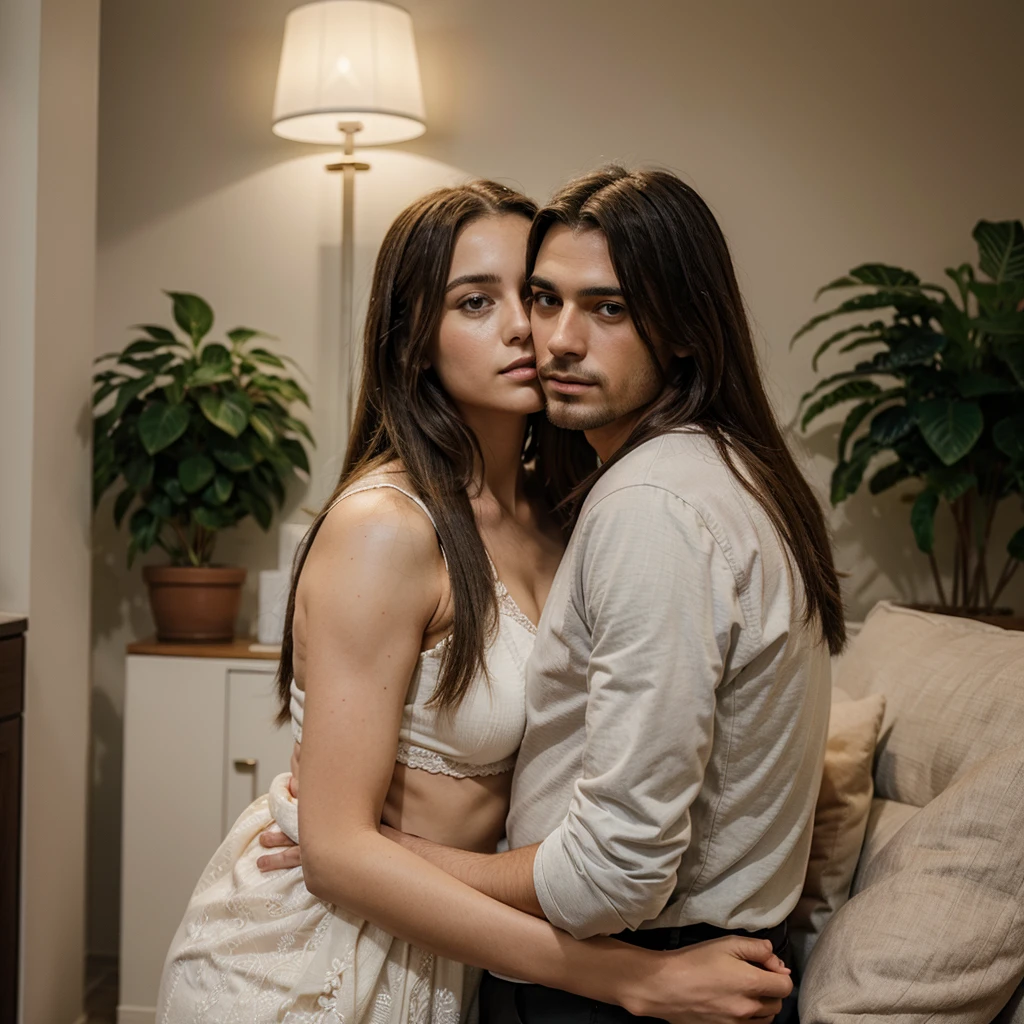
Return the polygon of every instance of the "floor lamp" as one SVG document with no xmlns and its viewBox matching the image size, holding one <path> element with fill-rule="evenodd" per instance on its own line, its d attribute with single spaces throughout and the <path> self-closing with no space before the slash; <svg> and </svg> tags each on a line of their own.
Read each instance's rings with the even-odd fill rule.
<svg viewBox="0 0 1024 1024">
<path fill-rule="evenodd" d="M 356 353 L 353 329 L 354 207 L 356 173 L 371 167 L 354 156 L 355 147 L 376 146 L 410 140 L 425 132 L 423 100 L 411 16 L 403 9 L 383 0 L 317 0 L 294 9 L 287 16 L 274 105 L 273 132 L 285 139 L 343 147 L 342 160 L 328 165 L 327 170 L 340 173 L 342 192 L 342 231 L 340 273 L 340 350 L 338 362 L 338 396 L 344 395 L 344 424 L 347 432 L 352 426 Z M 336 402 L 332 407 L 332 442 L 340 439 Z"/>
</svg>

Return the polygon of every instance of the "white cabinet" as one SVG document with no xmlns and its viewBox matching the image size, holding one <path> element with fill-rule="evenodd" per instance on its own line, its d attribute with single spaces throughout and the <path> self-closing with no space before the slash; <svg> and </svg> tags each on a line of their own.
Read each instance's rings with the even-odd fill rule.
<svg viewBox="0 0 1024 1024">
<path fill-rule="evenodd" d="M 242 642 L 202 650 L 214 656 L 183 656 L 179 645 L 132 645 L 127 661 L 124 735 L 121 938 L 118 1024 L 154 1024 L 157 990 L 165 956 L 199 876 L 237 816 L 257 796 L 266 792 L 273 777 L 288 768 L 292 745 L 290 730 L 273 724 L 279 707 L 273 686 L 277 660 L 252 658 Z"/>
</svg>

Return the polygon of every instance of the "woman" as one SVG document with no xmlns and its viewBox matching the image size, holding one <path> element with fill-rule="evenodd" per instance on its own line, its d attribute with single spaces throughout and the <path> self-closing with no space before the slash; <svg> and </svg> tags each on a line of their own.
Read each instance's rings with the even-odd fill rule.
<svg viewBox="0 0 1024 1024">
<path fill-rule="evenodd" d="M 377 261 L 366 331 L 363 377 L 357 418 L 340 486 L 312 527 L 293 580 L 278 683 L 302 747 L 302 800 L 292 800 L 284 775 L 242 815 L 201 878 L 170 951 L 161 986 L 158 1021 L 458 1022 L 470 1015 L 481 967 L 562 988 L 657 1016 L 677 1015 L 700 988 L 693 973 L 721 969 L 735 990 L 769 976 L 736 959 L 740 956 L 783 970 L 764 943 L 738 940 L 668 956 L 605 939 L 579 943 L 540 920 L 488 899 L 381 836 L 380 823 L 453 846 L 492 852 L 503 833 L 513 761 L 524 727 L 524 669 L 537 621 L 563 549 L 562 531 L 549 510 L 594 463 L 582 440 L 545 425 L 524 298 L 525 250 L 534 204 L 501 185 L 481 182 L 428 195 L 401 214 L 387 234 Z M 296 840 L 300 815 L 307 870 L 260 874 L 260 835 L 275 825 Z M 749 1008 L 773 1012 L 774 1001 L 749 1000 Z M 317 876 L 317 864 L 331 864 L 330 878 Z"/>
</svg>

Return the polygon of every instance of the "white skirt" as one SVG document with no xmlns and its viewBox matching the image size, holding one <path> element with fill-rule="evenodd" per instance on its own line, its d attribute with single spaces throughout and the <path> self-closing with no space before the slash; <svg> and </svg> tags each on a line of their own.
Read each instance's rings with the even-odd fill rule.
<svg viewBox="0 0 1024 1024">
<path fill-rule="evenodd" d="M 405 1024 L 464 1024 L 475 1020 L 480 971 L 416 948 L 309 894 L 300 868 L 261 873 L 255 861 L 268 851 L 257 842 L 261 833 L 275 823 L 294 839 L 297 835 L 297 806 L 288 789 L 289 774 L 274 779 L 270 793 L 257 799 L 237 820 L 199 880 L 171 946 L 161 980 L 156 1020 L 160 1024 Z"/>
</svg>

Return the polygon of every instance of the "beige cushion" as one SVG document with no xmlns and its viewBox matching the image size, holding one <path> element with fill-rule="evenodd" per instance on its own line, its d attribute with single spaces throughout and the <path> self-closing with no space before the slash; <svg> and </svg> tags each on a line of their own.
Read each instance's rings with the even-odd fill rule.
<svg viewBox="0 0 1024 1024">
<path fill-rule="evenodd" d="M 878 854 L 906 822 L 917 813 L 920 809 L 912 805 L 877 798 L 872 801 L 859 860 L 850 893 L 855 894 L 863 888 L 865 876 L 868 868 Z"/>
<path fill-rule="evenodd" d="M 883 693 L 888 702 L 877 754 L 874 789 L 879 797 L 923 807 L 965 771 L 995 751 L 1024 740 L 1024 634 L 969 620 L 924 613 L 882 602 L 871 611 L 862 629 L 836 667 L 836 684 L 855 698 L 871 693 Z"/>
<path fill-rule="evenodd" d="M 815 810 L 810 857 L 802 895 L 790 918 L 791 947 L 796 968 L 801 971 L 814 944 L 831 915 L 848 899 L 864 836 L 872 800 L 872 764 L 875 747 L 885 708 L 885 698 L 876 694 L 857 700 L 836 700 L 840 695 L 835 693 L 831 710 L 823 776 Z"/>
<path fill-rule="evenodd" d="M 885 1019 L 888 1024 L 922 1024 L 940 1019 L 944 1024 L 988 1024 L 1005 1007 L 1024 975 L 1024 746 L 1019 741 L 964 772 L 954 784 L 903 824 L 878 852 L 863 874 L 860 891 L 835 913 L 818 942 L 800 986 L 800 1017 L 802 1024 L 848 1024 Z"/>
</svg>

